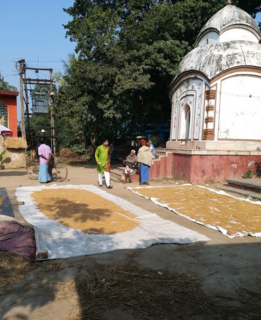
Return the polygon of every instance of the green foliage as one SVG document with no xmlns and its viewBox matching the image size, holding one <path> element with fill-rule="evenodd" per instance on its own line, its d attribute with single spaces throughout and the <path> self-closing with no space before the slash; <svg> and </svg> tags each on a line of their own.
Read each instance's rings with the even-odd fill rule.
<svg viewBox="0 0 261 320">
<path fill-rule="evenodd" d="M 84 144 L 77 144 L 73 145 L 71 149 L 72 149 L 73 152 L 80 154 L 85 154 L 86 152 L 86 148 Z"/>
<path fill-rule="evenodd" d="M 252 178 L 254 174 L 252 170 L 249 170 L 243 174 L 242 178 L 245 179 L 251 179 Z"/>
<path fill-rule="evenodd" d="M 37 136 L 37 127 L 50 127 L 50 117 L 49 119 L 48 115 L 44 116 L 38 115 L 33 115 L 30 119 L 30 136 L 27 137 L 28 143 L 30 149 L 35 149 L 36 145 L 39 143 L 40 137 Z M 28 123 L 26 120 L 26 130 L 28 133 Z M 48 143 L 50 142 L 48 141 L 47 141 Z"/>
<path fill-rule="evenodd" d="M 141 125 L 152 122 L 168 122 L 170 118 L 170 101 L 168 95 L 168 90 L 171 80 L 178 70 L 179 63 L 186 53 L 192 49 L 196 38 L 204 23 L 217 11 L 223 7 L 226 1 L 205 0 L 80 0 L 76 0 L 70 8 L 64 10 L 70 15 L 71 21 L 65 26 L 69 39 L 77 43 L 76 50 L 77 56 L 71 56 L 65 70 L 65 76 L 60 79 L 59 91 L 55 103 L 56 113 L 67 125 L 71 133 L 77 140 L 78 144 L 87 144 L 90 136 L 94 131 L 97 135 L 98 139 L 102 136 L 115 136 L 119 130 L 129 132 L 137 124 Z M 260 11 L 260 1 L 235 0 L 234 3 L 253 15 Z"/>
<path fill-rule="evenodd" d="M 261 162 L 257 162 L 259 163 L 255 163 L 255 171 L 257 172 L 255 172 L 257 177 L 260 178 L 261 178 Z"/>
<path fill-rule="evenodd" d="M 0 161 L 2 164 L 3 156 L 5 155 L 6 151 L 6 149 L 4 149 L 0 154 Z"/>
<path fill-rule="evenodd" d="M 12 86 L 6 81 L 5 81 L 3 76 L 1 75 L 1 71 L 0 74 L 0 90 L 13 91 L 18 91 L 16 87 Z"/>
<path fill-rule="evenodd" d="M 160 143 L 161 140 L 160 139 L 158 136 L 153 136 L 151 139 L 153 145 L 156 146 Z"/>
</svg>

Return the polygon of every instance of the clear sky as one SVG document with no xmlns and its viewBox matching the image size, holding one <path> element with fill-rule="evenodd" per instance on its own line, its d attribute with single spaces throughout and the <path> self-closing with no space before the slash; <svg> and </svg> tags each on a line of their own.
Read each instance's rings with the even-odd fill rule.
<svg viewBox="0 0 261 320">
<path fill-rule="evenodd" d="M 15 62 L 23 58 L 30 67 L 40 67 L 53 68 L 54 72 L 63 71 L 63 64 L 62 60 L 67 60 L 69 54 L 74 52 L 75 44 L 71 42 L 65 37 L 66 32 L 62 25 L 67 23 L 70 18 L 62 9 L 67 8 L 74 4 L 74 0 L 0 0 L 0 70 L 6 81 L 15 86 L 19 89 L 19 78 L 18 73 L 15 67 Z M 256 20 L 261 22 L 261 14 L 259 14 Z M 20 113 L 18 110 L 18 116 L 20 119 Z M 20 103 L 18 98 L 18 109 Z"/>
<path fill-rule="evenodd" d="M 75 2 L 72 0 L 0 0 L 0 70 L 6 81 L 15 86 L 19 89 L 19 79 L 18 74 L 15 68 L 15 61 L 24 58 L 30 67 L 42 67 L 53 68 L 54 72 L 63 71 L 63 65 L 62 60 L 67 60 L 68 54 L 73 53 L 75 45 L 67 38 L 65 38 L 66 32 L 62 25 L 67 23 L 70 18 L 70 16 L 62 10 L 71 6 Z"/>
<path fill-rule="evenodd" d="M 69 53 L 73 53 L 75 44 L 69 41 L 65 36 L 66 32 L 62 25 L 67 23 L 70 17 L 62 9 L 67 8 L 73 4 L 74 0 L 0 0 L 0 69 L 2 74 L 9 83 L 19 88 L 19 78 L 15 66 L 15 62 L 24 57 L 29 66 L 54 68 L 54 72 L 59 71 L 63 71 L 63 65 L 62 60 L 66 60 Z M 256 20 L 261 21 L 261 14 L 259 14 Z"/>
</svg>

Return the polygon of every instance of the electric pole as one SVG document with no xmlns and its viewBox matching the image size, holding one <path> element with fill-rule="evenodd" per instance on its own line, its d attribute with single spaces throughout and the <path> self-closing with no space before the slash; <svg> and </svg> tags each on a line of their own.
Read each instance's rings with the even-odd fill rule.
<svg viewBox="0 0 261 320">
<path fill-rule="evenodd" d="M 54 96 L 53 87 L 53 83 L 52 74 L 53 70 L 51 68 L 49 72 L 50 74 L 50 108 L 51 126 L 51 140 L 52 150 L 55 155 L 56 152 L 55 129 L 54 113 L 53 110 L 53 100 Z"/>
<path fill-rule="evenodd" d="M 25 60 L 20 60 L 19 63 L 19 67 L 20 85 L 20 99 L 21 117 L 21 125 L 22 139 L 23 137 L 26 141 L 25 121 L 24 113 L 24 107 L 23 90 L 23 76 Z"/>
<path fill-rule="evenodd" d="M 32 148 L 32 139 L 30 127 L 30 121 L 29 106 L 29 102 L 28 91 L 26 79 L 26 64 L 24 64 L 24 68 L 23 72 L 24 76 L 24 86 L 25 98 L 26 112 L 27 128 L 28 135 L 27 136 L 27 142 L 29 145 L 31 150 Z"/>
<path fill-rule="evenodd" d="M 50 130 L 48 136 L 50 137 L 52 150 L 55 155 L 56 151 L 56 137 L 53 104 L 54 100 L 53 83 L 53 69 L 47 68 L 40 68 L 28 67 L 24 59 L 19 61 L 18 60 L 19 65 L 20 85 L 21 116 L 22 137 L 26 139 L 27 136 L 27 142 L 31 149 L 34 147 L 34 137 L 32 134 L 30 127 L 30 116 L 44 115 L 50 117 L 50 126 L 48 129 Z M 31 87 L 32 85 L 37 87 L 49 86 L 48 94 L 50 99 L 47 101 L 46 111 L 30 110 L 29 93 L 34 90 Z M 47 72 L 49 72 L 50 79 L 39 78 L 39 76 L 36 78 L 32 78 L 27 76 L 27 71 L 31 73 L 31 72 L 35 72 L 37 74 Z M 25 126 L 25 115 L 27 122 L 27 129 Z M 50 110 L 48 110 L 48 102 L 49 104 Z M 25 101 L 25 106 L 23 105 Z M 30 88 L 27 87 L 30 86 Z"/>
</svg>

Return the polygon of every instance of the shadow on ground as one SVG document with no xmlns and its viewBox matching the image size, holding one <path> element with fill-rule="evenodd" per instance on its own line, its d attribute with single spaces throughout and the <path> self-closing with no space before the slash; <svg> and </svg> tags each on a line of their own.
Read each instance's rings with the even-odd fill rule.
<svg viewBox="0 0 261 320">
<path fill-rule="evenodd" d="M 18 176 L 18 177 L 21 176 L 25 176 L 27 175 L 26 171 L 10 171 L 0 170 L 0 179 L 1 177 L 5 177 Z"/>
<path fill-rule="evenodd" d="M 245 319 L 261 319 L 261 287 L 260 276 L 261 266 L 260 243 L 252 243 L 217 245 L 210 245 L 203 243 L 194 243 L 187 245 L 155 245 L 147 249 L 115 251 L 97 255 L 38 263 L 33 270 L 28 273 L 26 278 L 12 286 L 5 289 L 5 293 L 0 292 L 1 297 L 0 306 L 0 318 L 4 320 L 29 320 L 34 319 L 41 320 L 50 319 L 60 320 L 98 319 L 117 320 L 158 319 L 168 320 L 181 319 L 218 319 L 236 320 Z"/>
</svg>

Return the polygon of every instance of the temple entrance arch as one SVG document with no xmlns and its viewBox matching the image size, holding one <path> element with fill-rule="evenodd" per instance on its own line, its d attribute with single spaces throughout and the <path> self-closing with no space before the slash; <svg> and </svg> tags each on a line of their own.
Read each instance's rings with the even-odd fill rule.
<svg viewBox="0 0 261 320">
<path fill-rule="evenodd" d="M 187 104 L 186 104 L 182 106 L 180 112 L 180 126 L 179 139 L 182 140 L 189 140 L 190 138 L 191 117 L 191 109 L 189 105 Z"/>
<path fill-rule="evenodd" d="M 191 106 L 187 105 L 185 107 L 185 126 L 186 124 L 185 129 L 186 127 L 185 136 L 185 140 L 189 140 L 190 130 L 191 116 L 191 112 L 190 107 Z"/>
</svg>

